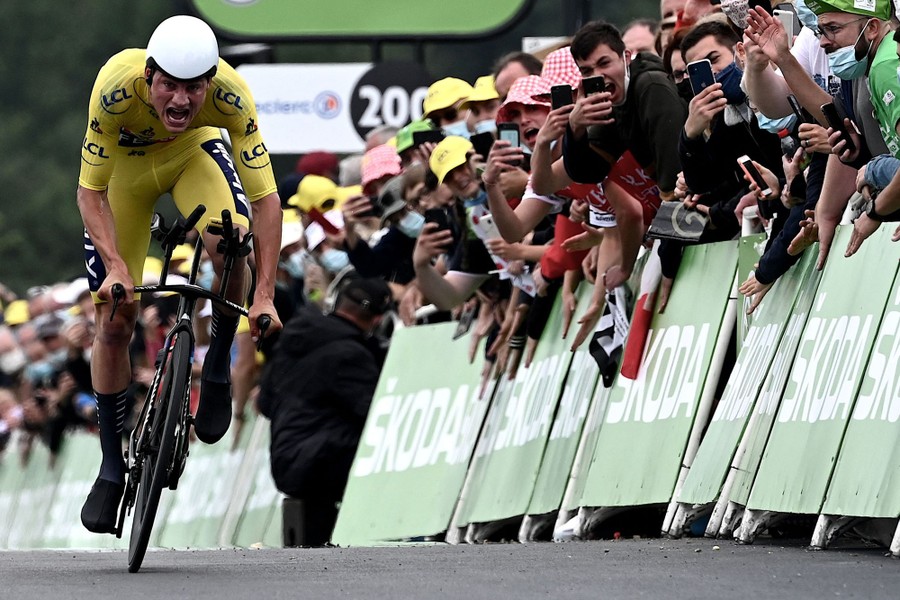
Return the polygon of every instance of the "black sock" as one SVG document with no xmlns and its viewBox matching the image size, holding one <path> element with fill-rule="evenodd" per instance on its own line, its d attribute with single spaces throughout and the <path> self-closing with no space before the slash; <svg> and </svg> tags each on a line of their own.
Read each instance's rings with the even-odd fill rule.
<svg viewBox="0 0 900 600">
<path fill-rule="evenodd" d="M 239 320 L 239 316 L 224 316 L 215 306 L 212 311 L 211 328 L 211 339 L 209 348 L 204 360 L 201 380 L 223 383 L 230 382 L 230 358 L 231 348 Z"/>
<path fill-rule="evenodd" d="M 122 434 L 127 408 L 127 389 L 118 393 L 112 394 L 103 394 L 95 392 L 102 454 L 102 460 L 99 478 L 118 483 L 124 483 L 125 467 L 122 449 Z"/>
</svg>

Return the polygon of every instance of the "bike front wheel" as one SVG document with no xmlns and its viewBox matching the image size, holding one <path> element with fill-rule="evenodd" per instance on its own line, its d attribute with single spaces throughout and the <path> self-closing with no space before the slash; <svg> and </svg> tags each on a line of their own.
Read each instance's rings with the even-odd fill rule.
<svg viewBox="0 0 900 600">
<path fill-rule="evenodd" d="M 191 365 L 192 344 L 188 332 L 182 332 L 175 335 L 171 351 L 166 353 L 164 361 L 160 366 L 163 376 L 155 398 L 147 398 L 147 402 L 156 401 L 156 410 L 143 449 L 141 474 L 135 500 L 128 558 L 129 572 L 134 573 L 139 570 L 146 552 L 158 507 L 162 489 L 168 485 L 169 473 L 172 468 L 177 429 L 182 418 L 184 403 L 189 392 L 188 388 Z"/>
</svg>

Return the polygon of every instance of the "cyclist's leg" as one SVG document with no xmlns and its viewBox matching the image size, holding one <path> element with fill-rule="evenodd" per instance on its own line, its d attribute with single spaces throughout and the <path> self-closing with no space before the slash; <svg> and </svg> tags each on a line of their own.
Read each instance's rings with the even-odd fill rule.
<svg viewBox="0 0 900 600">
<path fill-rule="evenodd" d="M 222 141 L 217 136 L 199 142 L 199 146 L 173 189 L 173 196 L 180 211 L 187 215 L 199 201 L 207 206 L 207 211 L 198 226 L 216 273 L 214 289 L 218 287 L 224 264 L 224 256 L 215 250 L 220 238 L 205 232 L 206 225 L 210 219 L 221 217 L 222 210 L 227 208 L 231 213 L 233 222 L 243 237 L 249 228 L 250 209 L 232 161 Z M 230 353 L 239 317 L 236 313 L 214 306 L 212 317 L 212 335 L 209 348 L 204 361 L 201 377 L 200 403 L 196 415 L 195 430 L 199 439 L 207 443 L 215 443 L 226 433 L 231 421 Z M 245 303 L 250 280 L 246 258 L 236 259 L 225 294 L 226 298 L 238 304 Z"/>
<path fill-rule="evenodd" d="M 122 433 L 127 405 L 127 391 L 131 381 L 131 367 L 128 350 L 137 317 L 137 304 L 119 306 L 113 316 L 111 303 L 95 302 L 95 319 L 97 330 L 92 351 L 91 372 L 96 400 L 102 456 L 100 471 L 82 510 L 82 522 L 89 530 L 100 533 L 114 533 L 118 506 L 124 488 L 125 468 L 122 451 Z M 113 177 L 107 193 L 116 227 L 118 251 L 128 266 L 130 274 L 135 282 L 140 282 L 149 238 L 149 215 L 156 197 L 149 193 L 137 195 L 122 185 L 129 177 Z M 96 292 L 106 275 L 102 260 L 85 234 L 85 256 L 91 290 Z"/>
</svg>

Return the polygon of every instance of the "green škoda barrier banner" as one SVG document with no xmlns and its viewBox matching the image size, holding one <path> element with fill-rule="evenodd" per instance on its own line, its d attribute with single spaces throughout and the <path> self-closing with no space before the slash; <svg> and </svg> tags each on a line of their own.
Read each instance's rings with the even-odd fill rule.
<svg viewBox="0 0 900 600">
<path fill-rule="evenodd" d="M 900 513 L 900 432 L 897 425 L 900 420 L 900 395 L 898 391 L 898 366 L 900 362 L 900 275 L 895 280 L 859 393 L 843 441 L 822 512 L 831 515 L 896 518 Z M 889 262 L 885 259 L 885 272 Z"/>
<path fill-rule="evenodd" d="M 826 269 L 817 290 L 815 298 L 777 415 L 747 504 L 750 509 L 786 513 L 819 514 L 846 426 L 896 273 L 900 246 L 890 242 L 891 229 L 883 227 L 866 241 L 858 253 L 848 259 L 842 256 L 853 227 L 841 227 L 836 234 Z"/>
<path fill-rule="evenodd" d="M 808 280 L 815 264 L 815 253 L 809 251 L 803 259 L 775 283 L 753 315 L 734 367 L 678 497 L 679 502 L 697 504 L 713 502 L 718 495 L 726 476 L 733 457 L 774 358 L 793 309 L 799 291 Z"/>
<path fill-rule="evenodd" d="M 562 337 L 561 299 L 558 295 L 530 366 L 520 366 L 514 381 L 503 381 L 492 403 L 484 430 L 476 448 L 476 456 L 472 464 L 468 490 L 455 525 L 498 521 L 526 514 L 535 486 L 562 387 L 572 356 L 568 344 Z M 570 464 L 565 466 L 566 473 L 572 468 Z M 562 494 L 564 482 L 558 491 Z"/>
<path fill-rule="evenodd" d="M 736 243 L 728 242 L 687 248 L 665 312 L 654 315 L 637 381 L 617 377 L 609 399 L 580 506 L 591 507 L 633 506 L 670 502 L 698 404 L 702 393 L 734 279 L 738 253 Z"/>
<path fill-rule="evenodd" d="M 452 341 L 455 323 L 396 330 L 373 400 L 342 503 L 332 540 L 337 545 L 354 545 L 438 534 L 448 528 L 490 399 L 479 397 L 483 353 L 479 353 L 471 365 L 468 360 L 469 336 Z"/>
</svg>

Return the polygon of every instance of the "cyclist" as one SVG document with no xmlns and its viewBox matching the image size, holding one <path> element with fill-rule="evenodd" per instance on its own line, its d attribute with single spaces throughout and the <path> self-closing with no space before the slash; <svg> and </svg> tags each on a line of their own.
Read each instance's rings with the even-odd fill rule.
<svg viewBox="0 0 900 600">
<path fill-rule="evenodd" d="M 149 225 L 156 200 L 169 191 L 181 213 L 187 215 L 201 202 L 208 208 L 197 227 L 216 269 L 216 286 L 225 260 L 215 249 L 220 238 L 204 231 L 209 220 L 228 208 L 243 236 L 253 222 L 257 276 L 250 314 L 251 336 L 259 338 L 258 318 L 265 314 L 273 318 L 268 334 L 282 328 L 272 301 L 281 234 L 281 206 L 267 150 L 258 128 L 254 102 L 244 80 L 218 56 L 217 39 L 208 24 L 192 16 L 174 16 L 160 23 L 151 36 L 146 49 L 127 49 L 113 56 L 100 70 L 91 95 L 88 126 L 82 146 L 77 201 L 85 227 L 85 260 L 95 304 L 97 331 L 92 354 L 92 380 L 97 401 L 102 457 L 100 472 L 81 511 L 82 524 L 95 533 L 114 533 L 126 475 L 120 438 L 126 411 L 126 391 L 132 379 L 128 348 L 138 312 L 132 288 L 139 279 L 150 239 Z M 194 428 L 199 440 L 214 444 L 226 433 L 231 420 L 229 354 L 239 317 L 216 307 L 212 319 L 213 338 L 202 370 L 200 402 Z M 243 304 L 251 281 L 245 258 L 236 263 L 225 297 Z M 125 299 L 113 314 L 110 288 L 119 283 L 126 289 Z M 224 145 L 219 128 L 227 129 L 233 148 L 234 161 Z"/>
</svg>

